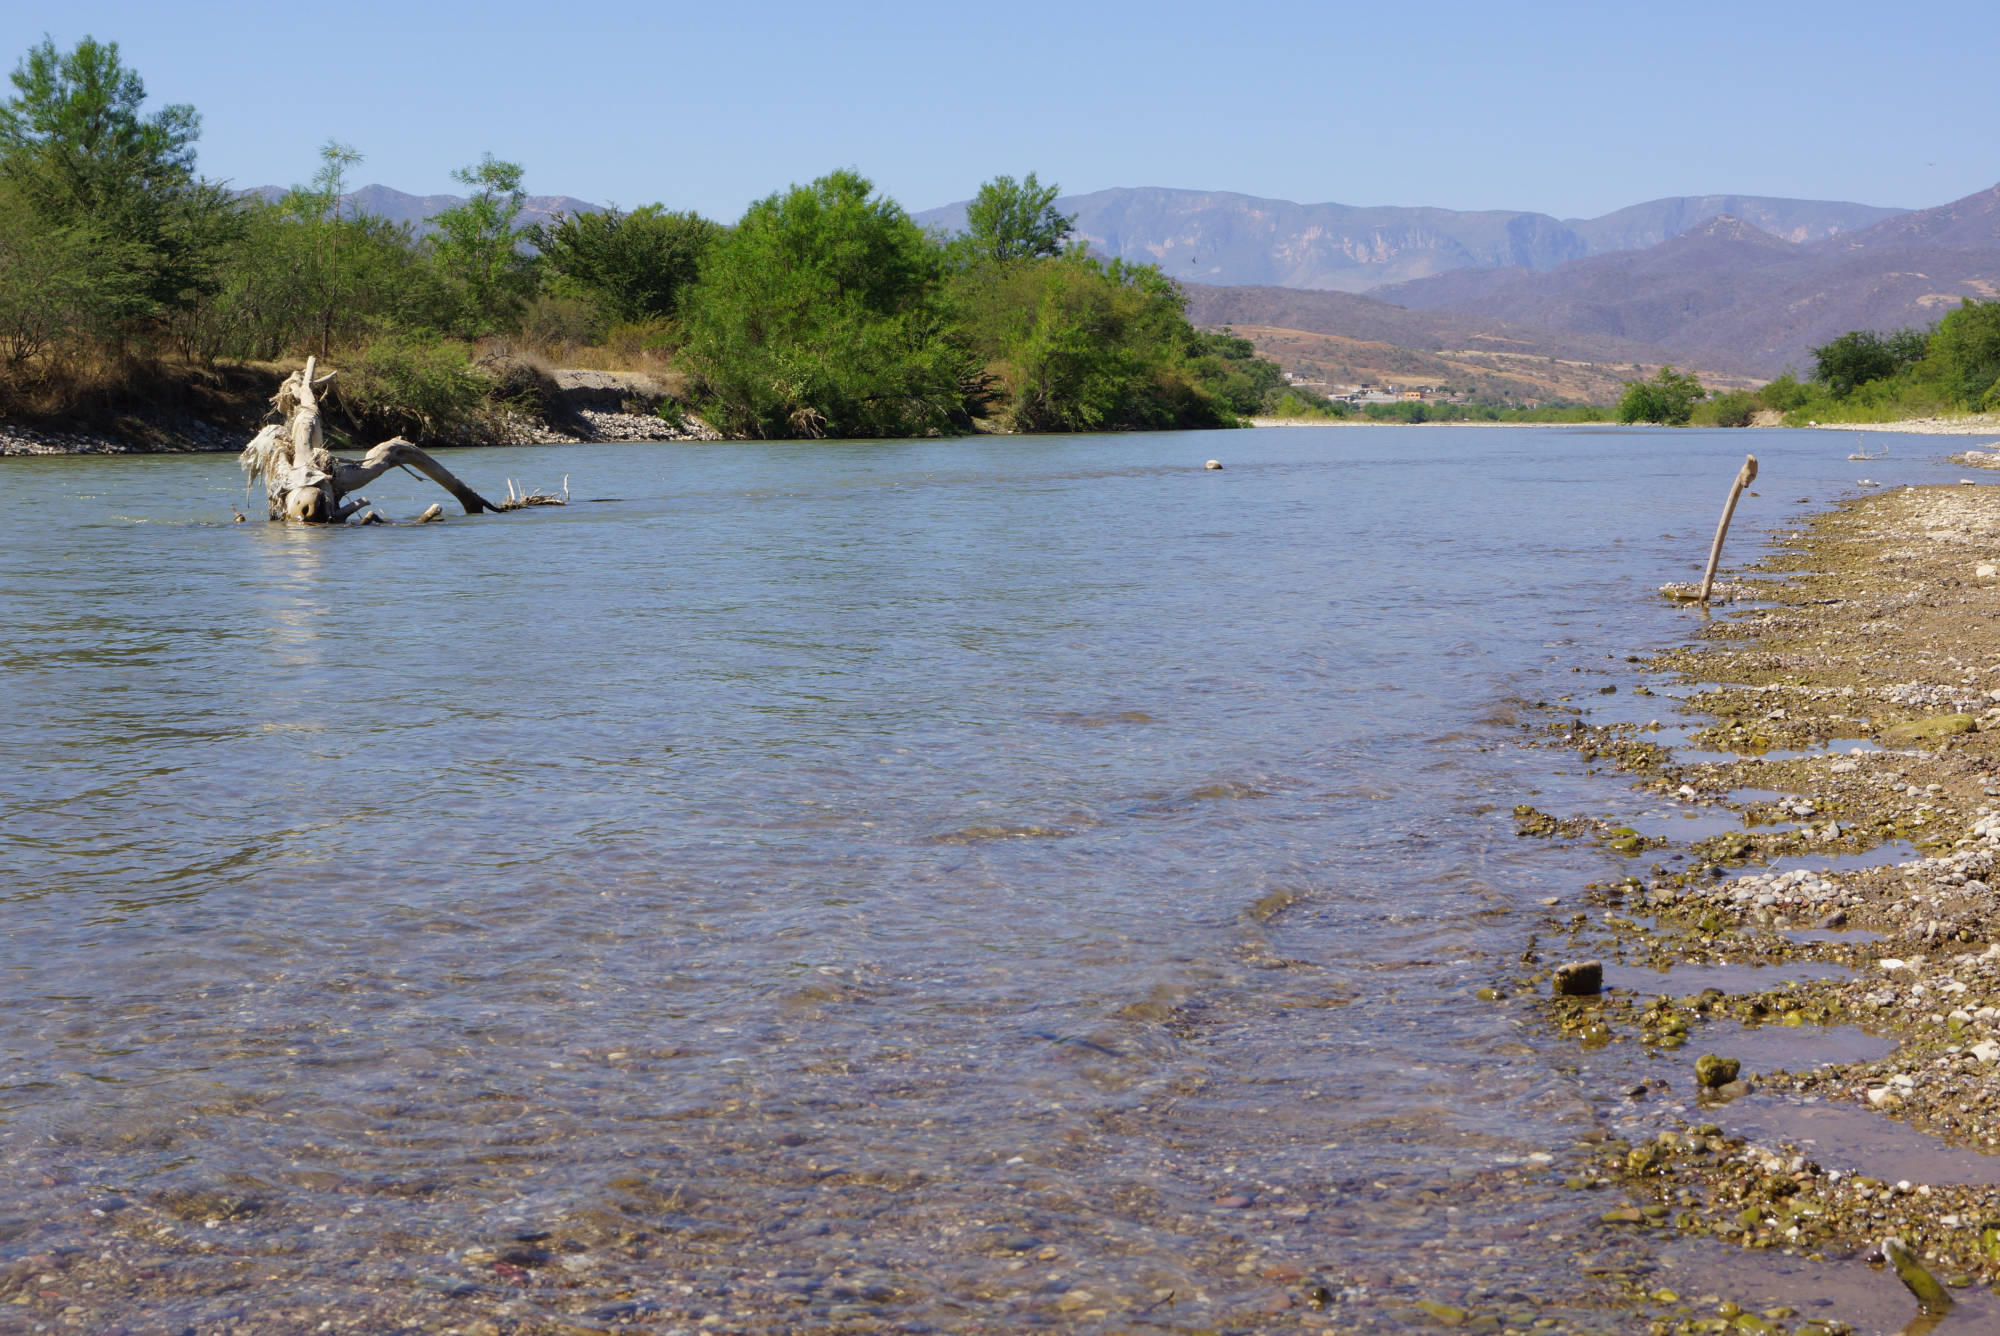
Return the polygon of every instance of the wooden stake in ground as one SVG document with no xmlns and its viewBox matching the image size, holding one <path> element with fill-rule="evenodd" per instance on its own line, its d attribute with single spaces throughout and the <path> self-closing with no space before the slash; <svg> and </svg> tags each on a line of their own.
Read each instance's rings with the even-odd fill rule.
<svg viewBox="0 0 2000 1336">
<path fill-rule="evenodd" d="M 1725 537 L 1739 499 L 1742 493 L 1758 475 L 1758 464 L 1754 455 L 1747 455 L 1745 462 L 1734 480 L 1714 538 L 1697 601 L 1706 604 L 1709 600 Z"/>
<path fill-rule="evenodd" d="M 378 444 L 359 462 L 334 456 L 324 446 L 317 392 L 338 373 L 330 372 L 315 379 L 316 359 L 309 357 L 303 370 L 286 378 L 273 402 L 284 423 L 268 425 L 247 446 L 239 459 L 252 482 L 260 478 L 266 483 L 269 518 L 309 523 L 343 523 L 366 503 L 366 498 L 344 499 L 390 469 L 402 467 L 422 472 L 454 496 L 468 514 L 500 510 L 450 473 L 429 454 L 401 437 Z"/>
</svg>

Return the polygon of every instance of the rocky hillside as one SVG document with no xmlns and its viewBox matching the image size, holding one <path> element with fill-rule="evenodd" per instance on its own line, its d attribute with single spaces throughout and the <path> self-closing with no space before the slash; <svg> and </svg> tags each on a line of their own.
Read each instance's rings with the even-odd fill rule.
<svg viewBox="0 0 2000 1336">
<path fill-rule="evenodd" d="M 1187 286 L 1189 318 L 1200 327 L 1277 328 L 1341 337 L 1429 352 L 1448 350 L 1489 352 L 1539 359 L 1631 365 L 1674 360 L 1675 351 L 1618 337 L 1542 328 L 1476 314 L 1407 308 L 1368 296 L 1330 291 L 1309 291 L 1272 287 Z"/>
<path fill-rule="evenodd" d="M 1376 296 L 1414 310 L 1472 315 L 1586 336 L 1614 337 L 1682 349 L 1685 355 L 1772 374 L 1788 366 L 1809 367 L 1810 349 L 1852 329 L 1888 330 L 1930 323 L 1966 298 L 2000 298 L 2000 186 L 1936 208 L 1896 216 L 1867 227 L 1801 243 L 1773 236 L 1742 219 L 1719 217 L 1648 251 L 1583 258 L 1541 273 L 1525 268 L 1442 275 L 1378 290 Z"/>
</svg>

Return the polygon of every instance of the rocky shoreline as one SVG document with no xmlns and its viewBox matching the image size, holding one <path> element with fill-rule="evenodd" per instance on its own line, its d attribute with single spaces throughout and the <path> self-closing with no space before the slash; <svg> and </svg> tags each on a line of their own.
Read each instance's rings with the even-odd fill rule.
<svg viewBox="0 0 2000 1336">
<path fill-rule="evenodd" d="M 1628 876 L 1590 885 L 1526 947 L 1520 972 L 1488 993 L 1577 1045 L 1581 1077 L 1606 1115 L 1603 1137 L 1583 1150 L 1573 1190 L 1622 1189 L 1600 1214 L 1604 1230 L 1652 1232 L 1827 1264 L 1870 1263 L 1911 1317 L 1919 1306 L 1880 1255 L 1886 1237 L 1901 1240 L 1960 1310 L 1941 1330 L 1984 1330 L 2000 1313 L 2000 919 L 2000 488 L 1942 486 L 1881 491 L 1847 503 L 1782 536 L 1776 554 L 1745 582 L 1759 602 L 1709 623 L 1694 644 L 1642 662 L 1641 696 L 1660 694 L 1660 721 L 1590 725 L 1579 708 L 1541 729 L 1533 744 L 1573 748 L 1586 763 L 1630 775 L 1642 800 L 1706 833 L 1681 842 L 1593 820 L 1515 809 L 1521 836 L 1591 840 L 1632 860 Z M 1848 1331 L 1834 1315 L 1637 1288 L 1651 1333 Z"/>
</svg>

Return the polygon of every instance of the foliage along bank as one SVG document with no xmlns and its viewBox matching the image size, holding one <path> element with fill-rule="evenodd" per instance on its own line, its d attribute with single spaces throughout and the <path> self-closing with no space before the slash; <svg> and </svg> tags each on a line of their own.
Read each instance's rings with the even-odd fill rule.
<svg viewBox="0 0 2000 1336">
<path fill-rule="evenodd" d="M 220 367 L 317 355 L 344 368 L 335 402 L 356 432 L 398 431 L 432 442 L 482 439 L 501 408 L 534 400 L 539 362 L 661 370 L 683 401 L 730 435 L 777 438 L 901 436 L 985 429 L 1043 431 L 1232 426 L 1285 398 L 1281 374 L 1242 339 L 1192 329 L 1178 288 L 1153 267 L 1101 262 L 1070 243 L 1071 220 L 1054 209 L 1055 186 L 1001 176 L 981 187 L 961 237 L 929 234 L 857 172 L 839 171 L 759 200 L 732 226 L 657 205 L 520 226 L 523 168 L 489 155 L 453 174 L 470 197 L 417 229 L 358 212 L 344 199 L 359 153 L 329 141 L 311 180 L 272 199 L 237 194 L 196 174 L 200 118 L 191 106 L 146 111 L 144 85 L 111 44 L 86 39 L 67 52 L 46 40 L 23 57 L 0 115 L 0 414 L 48 419 L 115 411 L 178 374 L 195 379 Z M 1325 412 L 1290 391 L 1291 406 Z"/>
</svg>

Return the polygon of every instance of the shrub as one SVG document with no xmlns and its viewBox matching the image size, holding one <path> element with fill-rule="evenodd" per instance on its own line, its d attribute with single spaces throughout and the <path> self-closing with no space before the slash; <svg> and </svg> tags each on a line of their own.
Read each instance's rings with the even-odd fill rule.
<svg viewBox="0 0 2000 1336">
<path fill-rule="evenodd" d="M 598 344 L 605 336 L 608 322 L 599 303 L 590 296 L 543 293 L 532 300 L 523 312 L 519 330 L 522 340 L 559 357 L 565 357 L 575 348 Z"/>
<path fill-rule="evenodd" d="M 1813 396 L 1812 388 L 1798 381 L 1792 371 L 1788 370 L 1756 391 L 1756 399 L 1762 407 L 1782 412 L 1790 412 L 1806 405 Z"/>
<path fill-rule="evenodd" d="M 1930 339 L 1928 359 L 1918 373 L 1936 384 L 1956 406 L 1976 410 L 1992 402 L 1991 394 L 2000 384 L 2000 302 L 1978 302 L 1967 298 L 1961 307 L 1945 316 Z"/>
<path fill-rule="evenodd" d="M 1268 394 L 1262 411 L 1274 417 L 1336 420 L 1351 417 L 1354 412 L 1352 406 L 1344 402 L 1332 401 L 1313 393 L 1293 388 L 1286 388 Z"/>
<path fill-rule="evenodd" d="M 404 435 L 421 444 L 465 444 L 489 434 L 492 422 L 486 399 L 492 382 L 469 364 L 469 352 L 463 344 L 427 336 L 396 334 L 378 338 L 348 363 L 335 383 L 337 404 L 343 413 L 360 432 L 381 436 Z"/>
<path fill-rule="evenodd" d="M 1684 426 L 1691 419 L 1695 404 L 1708 394 L 1693 375 L 1676 371 L 1672 366 L 1663 366 L 1653 380 L 1631 382 L 1619 403 L 1619 422 L 1628 424 L 1641 422 Z"/>
<path fill-rule="evenodd" d="M 1758 407 L 1756 398 L 1750 391 L 1736 390 L 1718 395 L 1703 406 L 1697 417 L 1702 423 L 1727 428 L 1743 428 L 1749 426 Z"/>
<path fill-rule="evenodd" d="M 1889 379 L 1924 357 L 1928 337 L 1923 331 L 1907 329 L 1887 335 L 1865 330 L 1850 331 L 1813 350 L 1815 362 L 1814 381 L 1824 385 L 1838 398 L 1845 398 L 1860 386 L 1875 381 Z"/>
</svg>

